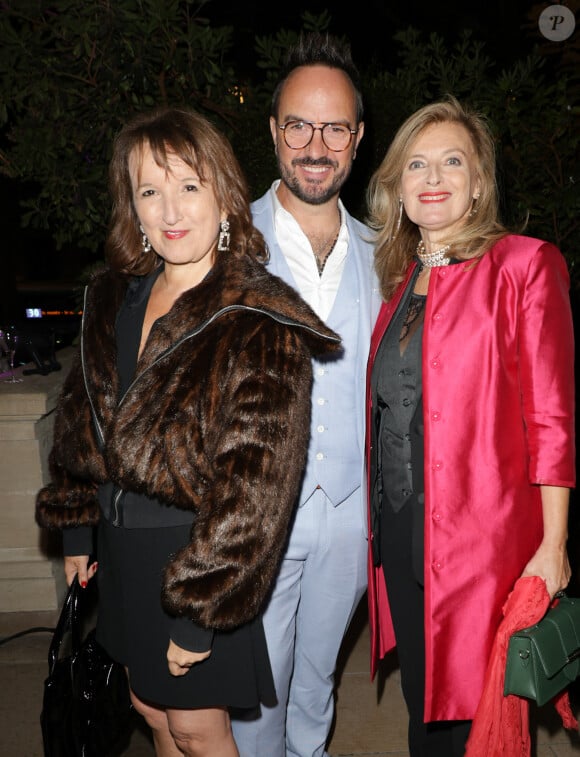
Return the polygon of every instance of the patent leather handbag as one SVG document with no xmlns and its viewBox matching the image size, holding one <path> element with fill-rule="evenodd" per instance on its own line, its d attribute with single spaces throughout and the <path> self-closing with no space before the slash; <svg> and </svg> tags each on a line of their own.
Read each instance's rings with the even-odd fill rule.
<svg viewBox="0 0 580 757">
<path fill-rule="evenodd" d="M 67 593 L 48 653 L 48 675 L 45 680 L 41 724 L 45 757 L 108 757 L 123 740 L 129 738 L 132 722 L 132 712 L 127 675 L 122 665 L 112 660 L 96 640 L 94 629 L 82 638 L 82 613 L 83 595 L 76 576 Z"/>
<path fill-rule="evenodd" d="M 508 646 L 504 684 L 504 695 L 513 694 L 533 700 L 540 706 L 548 702 L 569 686 L 580 674 L 580 599 L 568 597 L 564 595 L 558 601 L 537 624 L 514 633 L 510 638 Z"/>
</svg>

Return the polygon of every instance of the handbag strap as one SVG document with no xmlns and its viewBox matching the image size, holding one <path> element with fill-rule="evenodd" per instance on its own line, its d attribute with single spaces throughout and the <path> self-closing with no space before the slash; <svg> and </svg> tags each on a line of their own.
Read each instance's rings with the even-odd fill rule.
<svg viewBox="0 0 580 757">
<path fill-rule="evenodd" d="M 59 659 L 61 647 L 67 635 L 70 636 L 70 650 L 73 655 L 79 650 L 81 639 L 80 598 L 80 586 L 78 582 L 78 577 L 76 574 L 68 589 L 48 652 L 48 663 L 49 673 L 52 674 Z"/>
</svg>

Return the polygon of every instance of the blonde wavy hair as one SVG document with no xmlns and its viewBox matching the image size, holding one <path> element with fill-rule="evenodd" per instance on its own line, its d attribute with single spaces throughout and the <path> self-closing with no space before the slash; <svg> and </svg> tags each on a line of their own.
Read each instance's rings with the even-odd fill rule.
<svg viewBox="0 0 580 757">
<path fill-rule="evenodd" d="M 498 219 L 498 197 L 494 138 L 485 117 L 464 107 L 451 95 L 443 100 L 424 106 L 409 117 L 398 130 L 383 160 L 372 176 L 367 191 L 367 223 L 372 230 L 375 247 L 375 266 L 384 299 L 388 301 L 399 283 L 403 280 L 413 259 L 420 236 L 419 228 L 408 218 L 403 210 L 399 227 L 401 179 L 409 152 L 417 137 L 430 125 L 450 122 L 461 124 L 469 134 L 474 150 L 480 187 L 475 213 L 470 214 L 461 229 L 446 241 L 451 247 L 449 255 L 464 260 L 480 257 L 500 238 L 509 232 Z"/>
</svg>

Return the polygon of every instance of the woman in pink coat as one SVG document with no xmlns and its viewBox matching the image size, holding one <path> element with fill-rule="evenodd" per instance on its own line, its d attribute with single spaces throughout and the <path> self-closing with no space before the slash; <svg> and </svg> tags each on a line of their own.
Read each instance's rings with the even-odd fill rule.
<svg viewBox="0 0 580 757">
<path fill-rule="evenodd" d="M 369 221 L 377 236 L 375 263 L 385 300 L 375 328 L 369 363 L 368 453 L 370 500 L 369 599 L 373 676 L 379 659 L 396 645 L 408 714 L 410 756 L 447 757 L 462 755 L 482 689 L 488 658 L 506 599 L 519 576 L 536 575 L 544 579 L 550 596 L 568 585 L 571 569 L 566 552 L 569 489 L 575 485 L 573 339 L 567 266 L 559 250 L 545 241 L 511 234 L 499 223 L 493 140 L 484 119 L 450 98 L 420 109 L 402 125 L 369 185 Z"/>
</svg>

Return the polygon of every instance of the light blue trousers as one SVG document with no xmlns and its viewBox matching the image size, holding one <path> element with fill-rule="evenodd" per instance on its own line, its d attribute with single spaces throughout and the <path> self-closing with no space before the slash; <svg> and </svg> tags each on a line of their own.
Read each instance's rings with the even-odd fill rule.
<svg viewBox="0 0 580 757">
<path fill-rule="evenodd" d="M 279 704 L 275 708 L 262 707 L 260 718 L 232 720 L 234 735 L 241 757 L 323 757 L 334 713 L 334 676 L 337 658 L 344 635 L 367 586 L 367 542 L 361 488 L 335 508 L 320 489 L 297 511 L 288 546 L 273 592 L 264 615 L 264 626 Z"/>
</svg>

